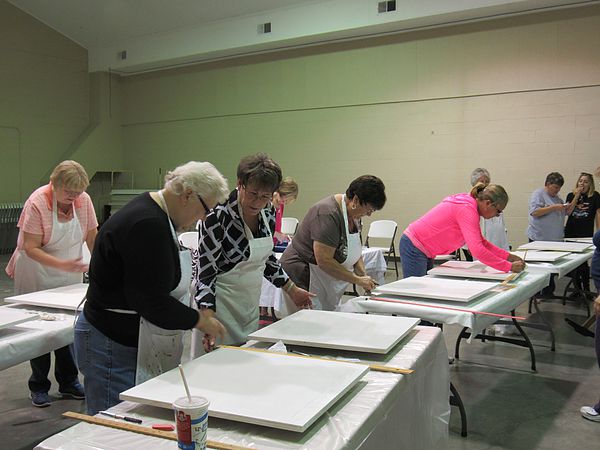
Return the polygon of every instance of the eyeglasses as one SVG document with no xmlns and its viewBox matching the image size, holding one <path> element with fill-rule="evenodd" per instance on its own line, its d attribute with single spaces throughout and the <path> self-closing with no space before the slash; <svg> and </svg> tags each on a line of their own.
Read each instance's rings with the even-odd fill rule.
<svg viewBox="0 0 600 450">
<path fill-rule="evenodd" d="M 69 197 L 73 197 L 76 198 L 80 196 L 84 192 L 80 191 L 72 191 L 64 189 L 63 188 L 63 192 Z"/>
<path fill-rule="evenodd" d="M 496 216 L 500 216 L 502 214 L 503 210 L 503 209 L 498 208 L 495 204 L 490 205 L 493 206 L 497 213 L 496 212 Z"/>
<path fill-rule="evenodd" d="M 261 201 L 268 202 L 272 201 L 273 195 L 271 194 L 262 194 L 258 192 L 254 191 L 248 191 L 246 186 L 244 184 L 243 186 L 242 186 L 246 192 L 247 197 L 248 196 L 249 200 L 254 201 L 260 199 Z"/>
<path fill-rule="evenodd" d="M 206 214 L 208 214 L 212 211 L 211 210 L 207 205 L 200 195 L 196 194 L 204 209 Z"/>
</svg>

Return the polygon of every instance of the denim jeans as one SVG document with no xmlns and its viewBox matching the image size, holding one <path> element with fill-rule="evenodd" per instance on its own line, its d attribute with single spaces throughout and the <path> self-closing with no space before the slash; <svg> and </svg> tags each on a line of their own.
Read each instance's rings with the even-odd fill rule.
<svg viewBox="0 0 600 450">
<path fill-rule="evenodd" d="M 87 414 L 94 415 L 119 403 L 119 393 L 134 386 L 136 370 L 137 348 L 125 346 L 118 343 L 106 336 L 90 324 L 82 311 L 78 317 L 75 327 L 75 355 L 79 369 L 84 378 L 84 386 L 86 397 Z"/>
<path fill-rule="evenodd" d="M 55 359 L 55 378 L 59 385 L 59 391 L 72 385 L 78 380 L 78 371 L 74 361 L 71 346 L 65 346 L 54 351 Z M 47 393 L 50 389 L 51 383 L 48 377 L 51 364 L 51 353 L 47 353 L 31 360 L 30 362 L 32 373 L 28 382 L 29 388 L 31 392 L 43 392 Z"/>
<path fill-rule="evenodd" d="M 426 275 L 428 270 L 433 267 L 433 259 L 428 258 L 422 251 L 417 248 L 407 236 L 403 234 L 400 240 L 400 253 L 403 276 L 405 278 L 412 276 L 420 277 Z"/>
</svg>

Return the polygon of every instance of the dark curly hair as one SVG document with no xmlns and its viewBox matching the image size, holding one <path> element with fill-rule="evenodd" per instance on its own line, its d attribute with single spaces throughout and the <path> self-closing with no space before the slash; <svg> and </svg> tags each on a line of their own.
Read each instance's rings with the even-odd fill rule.
<svg viewBox="0 0 600 450">
<path fill-rule="evenodd" d="M 350 200 L 357 196 L 362 205 L 370 204 L 376 210 L 382 209 L 386 202 L 385 187 L 383 182 L 378 177 L 371 175 L 362 175 L 351 182 L 346 192 L 346 195 Z"/>
</svg>

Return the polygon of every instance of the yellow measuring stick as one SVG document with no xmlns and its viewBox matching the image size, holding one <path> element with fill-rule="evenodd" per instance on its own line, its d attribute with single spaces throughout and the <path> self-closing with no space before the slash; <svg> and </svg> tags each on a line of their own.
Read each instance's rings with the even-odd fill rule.
<svg viewBox="0 0 600 450">
<path fill-rule="evenodd" d="M 149 436 L 177 441 L 176 433 L 158 430 L 153 429 L 145 426 L 119 422 L 114 420 L 106 419 L 79 413 L 68 411 L 62 414 L 65 417 L 80 420 L 89 423 L 137 433 Z M 220 450 L 250 450 L 249 448 L 230 444 L 220 443 L 215 441 L 207 440 L 207 447 L 210 448 Z"/>
<path fill-rule="evenodd" d="M 406 369 L 376 364 L 365 363 L 361 362 L 347 361 L 308 355 L 288 354 L 279 353 L 261 349 L 231 346 L 227 345 L 222 345 L 218 348 L 225 348 L 246 351 L 266 353 L 277 355 L 292 357 L 313 359 L 334 362 L 342 362 L 366 365 L 373 371 L 403 374 L 410 374 L 415 371 L 411 369 Z"/>
</svg>

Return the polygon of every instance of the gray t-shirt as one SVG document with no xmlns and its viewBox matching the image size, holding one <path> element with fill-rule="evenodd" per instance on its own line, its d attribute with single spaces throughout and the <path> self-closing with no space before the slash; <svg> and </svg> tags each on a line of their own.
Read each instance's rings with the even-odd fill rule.
<svg viewBox="0 0 600 450">
<path fill-rule="evenodd" d="M 310 275 L 309 264 L 316 264 L 313 247 L 315 241 L 336 249 L 334 256 L 335 260 L 341 263 L 345 261 L 347 256 L 347 240 L 342 210 L 333 195 L 321 200 L 310 208 L 300 224 L 297 231 L 292 240 L 291 244 L 287 247 L 280 260 L 282 266 L 290 278 L 299 286 L 305 289 L 309 289 Z"/>
<path fill-rule="evenodd" d="M 539 240 L 548 241 L 562 241 L 564 237 L 564 225 L 565 213 L 564 209 L 560 211 L 553 211 L 541 217 L 535 217 L 531 214 L 538 209 L 556 204 L 564 204 L 563 199 L 558 196 L 553 197 L 548 194 L 544 188 L 540 188 L 533 192 L 530 198 L 529 205 L 529 225 L 527 231 L 528 238 L 535 241 Z"/>
</svg>

